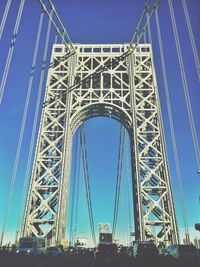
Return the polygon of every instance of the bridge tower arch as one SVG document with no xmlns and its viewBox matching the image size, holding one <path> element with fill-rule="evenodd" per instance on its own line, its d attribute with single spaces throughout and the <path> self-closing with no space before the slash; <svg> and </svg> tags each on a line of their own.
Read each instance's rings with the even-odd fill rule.
<svg viewBox="0 0 200 267">
<path fill-rule="evenodd" d="M 136 240 L 153 240 L 157 243 L 173 244 L 178 242 L 178 233 L 166 152 L 156 78 L 153 63 L 151 46 L 147 44 L 139 44 L 134 52 L 127 57 L 119 57 L 129 49 L 129 44 L 84 44 L 75 44 L 76 54 L 69 55 L 65 45 L 55 44 L 53 48 L 51 62 L 48 74 L 46 89 L 34 161 L 25 211 L 22 236 L 44 236 L 59 244 L 65 237 L 71 160 L 73 135 L 82 122 L 91 117 L 100 116 L 106 116 L 116 119 L 125 126 L 130 134 L 132 170 L 132 181 L 134 205 L 135 230 Z"/>
</svg>

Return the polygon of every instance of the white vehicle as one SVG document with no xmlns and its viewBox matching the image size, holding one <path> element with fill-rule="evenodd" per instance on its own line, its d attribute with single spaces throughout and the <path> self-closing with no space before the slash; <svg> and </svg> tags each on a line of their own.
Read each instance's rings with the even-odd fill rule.
<svg viewBox="0 0 200 267">
<path fill-rule="evenodd" d="M 88 242 L 89 244 L 88 239 L 84 238 L 77 238 L 77 242 L 76 242 L 75 246 L 77 250 L 83 250 L 88 248 Z"/>
<path fill-rule="evenodd" d="M 17 249 L 16 250 L 16 254 L 31 255 L 41 255 L 45 254 L 46 244 L 46 240 L 45 238 L 37 237 L 24 237 L 19 239 L 19 245 Z"/>
</svg>

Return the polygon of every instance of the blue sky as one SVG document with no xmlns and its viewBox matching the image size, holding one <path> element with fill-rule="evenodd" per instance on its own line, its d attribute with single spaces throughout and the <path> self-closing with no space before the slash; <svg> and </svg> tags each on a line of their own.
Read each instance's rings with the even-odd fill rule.
<svg viewBox="0 0 200 267">
<path fill-rule="evenodd" d="M 3 213 L 5 208 L 15 156 L 25 99 L 40 11 L 40 6 L 37 0 L 26 1 L 14 51 L 13 58 L 7 82 L 3 101 L 0 107 L 0 203 L 0 230 L 3 222 Z M 53 1 L 62 20 L 71 38 L 74 43 L 126 43 L 130 42 L 144 5 L 145 0 L 84 0 L 58 1 Z M 171 101 L 182 177 L 188 220 L 192 236 L 200 235 L 194 230 L 194 223 L 200 220 L 200 206 L 199 202 L 200 188 L 200 175 L 196 174 L 197 169 L 185 101 L 183 92 L 168 5 L 166 0 L 161 0 L 159 7 L 160 24 L 162 33 Z M 120 124 L 111 119 L 99 118 L 94 118 L 85 122 L 87 150 L 89 161 L 89 165 L 95 225 L 96 229 L 99 222 L 108 222 L 112 224 L 114 193 L 117 165 L 117 159 Z M 41 42 L 37 65 L 24 137 L 19 166 L 17 174 L 14 193 L 7 228 L 7 240 L 11 239 L 15 230 L 24 175 L 26 166 L 28 149 L 31 134 L 41 63 L 43 54 L 44 38 L 44 33 Z M 181 44 L 192 106 L 198 137 L 200 131 L 199 108 L 200 90 L 188 33 L 180 0 L 173 1 Z M 168 155 L 179 227 L 182 229 L 183 225 L 178 194 L 176 174 L 169 127 L 159 51 L 154 18 L 151 25 L 153 40 L 154 63 L 156 70 Z M 0 76 L 2 76 L 3 70 L 9 47 L 18 7 L 20 1 L 13 1 L 0 45 Z M 187 3 L 198 52 L 200 48 L 199 17 L 200 4 L 198 0 L 189 0 Z M 87 215 L 77 230 L 83 235 L 89 231 Z M 122 216 L 128 219 L 128 213 L 123 214 L 120 208 L 119 221 L 119 229 L 126 227 L 126 232 L 129 226 L 128 221 L 125 227 L 122 221 Z M 6 0 L 1 0 L 0 5 L 0 18 L 2 18 Z M 127 174 L 130 174 L 130 155 L 127 151 L 128 166 Z M 53 30 L 50 37 L 52 46 L 55 34 Z M 127 201 L 122 199 L 121 205 L 126 205 Z M 86 206 L 81 210 L 86 213 Z M 52 53 L 49 47 L 48 56 Z M 124 186 L 125 193 L 128 187 Z M 47 18 L 45 18 L 45 26 L 47 23 Z M 123 179 L 125 181 L 125 169 Z M 129 140 L 127 135 L 127 145 Z"/>
</svg>

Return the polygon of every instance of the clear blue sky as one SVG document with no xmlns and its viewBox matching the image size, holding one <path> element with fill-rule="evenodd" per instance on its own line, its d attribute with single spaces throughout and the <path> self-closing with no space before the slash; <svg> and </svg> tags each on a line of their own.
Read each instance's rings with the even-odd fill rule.
<svg viewBox="0 0 200 267">
<path fill-rule="evenodd" d="M 8 78 L 4 97 L 0 109 L 0 219 L 0 230 L 3 222 L 3 213 L 5 208 L 14 161 L 26 94 L 40 11 L 40 6 L 37 0 L 28 0 L 25 4 L 23 15 L 18 34 L 11 67 Z M 144 6 L 145 0 L 75 0 L 64 1 L 53 1 L 62 20 L 71 38 L 74 43 L 129 43 Z M 200 189 L 200 175 L 196 174 L 197 169 L 191 135 L 185 103 L 174 40 L 167 1 L 160 0 L 159 14 L 162 33 L 170 92 L 178 151 L 180 162 L 189 225 L 193 236 L 199 235 L 194 229 L 194 223 L 200 220 L 200 205 L 199 201 Z M 108 222 L 112 224 L 114 201 L 114 193 L 117 165 L 117 159 L 120 124 L 111 119 L 99 118 L 92 118 L 85 123 L 87 148 L 91 181 L 91 191 L 93 202 L 95 227 L 97 231 L 97 224 L 101 222 Z M 7 228 L 8 232 L 6 240 L 11 240 L 15 231 L 18 211 L 32 127 L 38 85 L 39 71 L 43 54 L 44 39 L 41 44 L 31 100 L 15 187 Z M 200 90 L 186 24 L 180 0 L 175 0 L 174 6 L 185 66 L 194 117 L 197 129 L 198 139 L 200 130 L 199 109 Z M 151 24 L 153 42 L 154 60 L 160 97 L 169 162 L 179 227 L 182 229 L 183 225 L 178 194 L 176 174 L 167 114 L 160 58 L 154 19 Z M 0 44 L 0 76 L 2 76 L 3 70 L 9 47 L 18 7 L 20 1 L 13 1 L 4 32 Z M 198 52 L 200 48 L 200 34 L 199 30 L 200 20 L 199 14 L 200 10 L 200 2 L 196 0 L 188 0 L 187 3 Z M 120 209 L 119 238 L 121 233 L 129 229 L 128 214 Z M 89 231 L 87 216 L 78 227 L 78 231 L 83 235 Z M 2 18 L 6 0 L 1 0 L 0 5 L 0 18 Z M 127 151 L 128 170 L 126 175 L 130 177 L 130 155 Z M 83 218 L 81 212 L 86 213 L 86 206 L 82 203 L 83 207 L 79 214 L 79 218 Z M 54 37 L 53 30 L 50 38 L 52 44 Z M 126 220 L 126 225 L 122 221 L 122 215 Z M 122 203 L 128 203 L 124 196 Z M 124 192 L 128 189 L 125 185 Z M 44 22 L 47 23 L 47 17 Z M 127 136 L 127 145 L 129 141 Z M 48 56 L 51 52 L 51 47 Z"/>
</svg>

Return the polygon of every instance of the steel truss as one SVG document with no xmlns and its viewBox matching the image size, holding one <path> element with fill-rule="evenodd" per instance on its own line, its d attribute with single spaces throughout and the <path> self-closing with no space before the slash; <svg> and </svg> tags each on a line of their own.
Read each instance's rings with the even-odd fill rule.
<svg viewBox="0 0 200 267">
<path fill-rule="evenodd" d="M 82 122 L 89 118 L 97 116 L 106 116 L 116 119 L 125 126 L 130 135 L 132 156 L 132 173 L 136 239 L 145 240 L 153 240 L 157 243 L 178 243 L 178 233 L 167 161 L 158 93 L 155 74 L 152 59 L 152 52 L 149 44 L 140 44 L 133 54 L 119 61 L 115 59 L 128 50 L 129 45 L 83 45 L 79 44 L 75 46 L 77 53 L 69 56 L 64 45 L 54 45 L 52 55 L 51 65 L 48 75 L 46 92 L 39 133 L 25 215 L 23 231 L 22 236 L 30 235 L 47 237 L 53 242 L 59 243 L 65 238 L 69 185 L 72 144 L 73 135 Z M 107 66 L 102 71 L 98 71 L 102 65 Z"/>
</svg>

